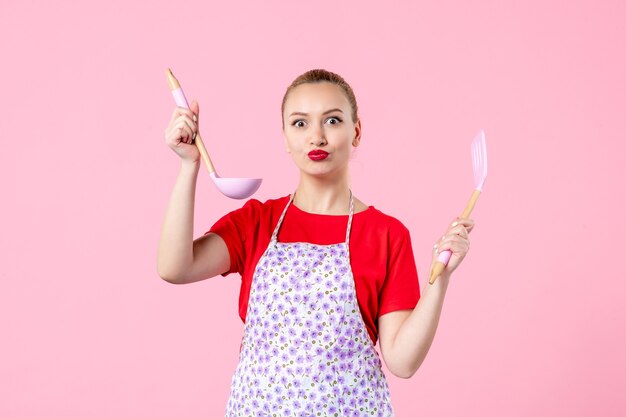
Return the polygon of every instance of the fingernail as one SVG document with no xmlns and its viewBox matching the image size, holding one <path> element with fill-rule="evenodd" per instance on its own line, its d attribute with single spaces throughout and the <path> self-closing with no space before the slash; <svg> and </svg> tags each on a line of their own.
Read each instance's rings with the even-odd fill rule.
<svg viewBox="0 0 626 417">
<path fill-rule="evenodd" d="M 459 222 L 455 221 L 452 223 L 452 227 L 455 227 L 458 223 Z"/>
<path fill-rule="evenodd" d="M 194 113 L 192 117 L 194 122 L 197 122 L 197 118 L 195 114 Z"/>
</svg>

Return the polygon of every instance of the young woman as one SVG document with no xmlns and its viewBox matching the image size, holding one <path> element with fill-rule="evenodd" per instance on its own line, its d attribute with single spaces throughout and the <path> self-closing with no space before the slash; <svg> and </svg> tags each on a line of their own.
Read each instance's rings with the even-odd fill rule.
<svg viewBox="0 0 626 417">
<path fill-rule="evenodd" d="M 300 171 L 299 183 L 294 193 L 264 202 L 254 199 L 219 219 L 203 237 L 192 240 L 195 183 L 200 164 L 200 155 L 193 143 L 198 127 L 199 104 L 194 101 L 189 109 L 177 107 L 165 131 L 166 142 L 183 160 L 166 214 L 158 252 L 158 273 L 164 279 L 178 285 L 238 271 L 242 278 L 239 305 L 240 315 L 245 324 L 238 365 L 232 379 L 226 416 L 393 416 L 388 386 L 374 345 L 379 339 L 381 353 L 389 371 L 398 377 L 409 378 L 415 373 L 426 356 L 435 334 L 450 277 L 469 250 L 468 234 L 475 224 L 471 219 L 454 219 L 432 250 L 433 262 L 440 250 L 452 250 L 452 256 L 444 272 L 433 285 L 427 285 L 421 298 L 409 231 L 400 221 L 363 202 L 354 196 L 348 182 L 348 167 L 351 154 L 361 141 L 361 124 L 354 92 L 341 76 L 325 70 L 317 69 L 302 74 L 287 88 L 282 105 L 284 144 Z"/>
</svg>

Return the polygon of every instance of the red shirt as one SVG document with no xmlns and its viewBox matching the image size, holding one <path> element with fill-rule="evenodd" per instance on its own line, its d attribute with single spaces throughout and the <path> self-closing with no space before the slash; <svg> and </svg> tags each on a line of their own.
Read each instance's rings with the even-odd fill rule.
<svg viewBox="0 0 626 417">
<path fill-rule="evenodd" d="M 409 231 L 400 221 L 371 206 L 366 210 L 353 214 L 349 244 L 351 265 L 355 282 L 357 299 L 364 322 L 372 341 L 376 344 L 378 333 L 377 321 L 378 317 L 391 311 L 414 308 L 420 297 L 420 291 Z M 231 267 L 223 276 L 237 271 L 242 277 L 239 300 L 239 312 L 241 319 L 245 321 L 252 278 L 256 265 L 270 242 L 271 237 L 290 195 L 276 199 L 270 199 L 263 203 L 256 199 L 250 199 L 240 208 L 230 212 L 218 220 L 205 234 L 212 232 L 221 236 L 229 249 Z M 324 245 L 345 242 L 348 215 L 329 215 L 309 213 L 301 210 L 292 202 L 287 211 L 277 237 L 279 242 L 307 242 Z"/>
</svg>

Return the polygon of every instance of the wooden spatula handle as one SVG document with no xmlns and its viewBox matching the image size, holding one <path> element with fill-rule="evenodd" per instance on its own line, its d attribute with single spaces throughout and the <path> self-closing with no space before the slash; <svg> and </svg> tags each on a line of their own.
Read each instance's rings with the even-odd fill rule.
<svg viewBox="0 0 626 417">
<path fill-rule="evenodd" d="M 481 193 L 479 190 L 474 190 L 470 199 L 463 213 L 460 218 L 465 219 L 469 218 L 474 207 Z"/>
</svg>

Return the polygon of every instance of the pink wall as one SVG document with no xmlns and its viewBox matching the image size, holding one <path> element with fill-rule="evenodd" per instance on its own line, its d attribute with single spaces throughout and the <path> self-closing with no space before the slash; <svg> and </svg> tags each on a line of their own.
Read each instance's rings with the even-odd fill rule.
<svg viewBox="0 0 626 417">
<path fill-rule="evenodd" d="M 285 88 L 301 71 L 320 66 L 340 73 L 353 85 L 361 108 L 364 138 L 352 168 L 352 187 L 357 197 L 400 219 L 411 231 L 421 286 L 425 285 L 432 244 L 464 206 L 472 188 L 469 143 L 479 127 L 486 130 L 490 156 L 490 175 L 472 218 L 476 221 L 471 252 L 452 278 L 437 336 L 425 363 L 410 381 L 389 376 L 397 416 L 623 416 L 626 412 L 625 310 L 621 304 L 626 289 L 623 259 L 626 203 L 624 197 L 626 78 L 626 3 L 619 1 L 441 2 L 366 3 L 358 1 L 110 2 L 3 1 L 0 10 L 2 97 L 0 104 L 0 177 L 2 208 L 0 242 L 0 416 L 222 416 L 243 327 L 237 315 L 238 274 L 180 287 L 167 284 L 156 275 L 156 249 L 166 203 L 179 168 L 178 158 L 164 143 L 163 134 L 174 106 L 164 76 L 167 66 L 179 77 L 190 99 L 199 98 L 202 133 L 219 172 L 225 176 L 259 176 L 266 179 L 255 197 L 261 200 L 285 195 L 295 188 L 298 173 L 282 146 L 279 105 Z M 195 233 L 200 236 L 223 214 L 244 204 L 219 195 L 203 168 L 198 181 Z"/>
</svg>

